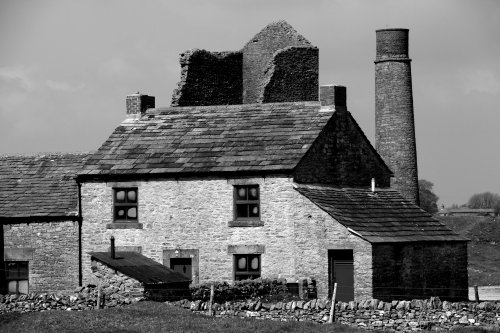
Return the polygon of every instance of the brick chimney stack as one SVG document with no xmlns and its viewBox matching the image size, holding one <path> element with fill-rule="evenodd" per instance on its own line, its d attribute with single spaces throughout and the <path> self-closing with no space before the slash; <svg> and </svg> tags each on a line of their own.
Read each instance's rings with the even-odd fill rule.
<svg viewBox="0 0 500 333">
<path fill-rule="evenodd" d="M 394 177 L 391 181 L 391 187 L 397 190 L 406 198 L 419 206 L 419 196 L 417 162 L 415 134 L 410 58 L 408 52 L 408 29 L 382 29 L 376 31 L 375 89 L 375 103 L 376 115 L 375 148 L 389 167 L 394 173 Z"/>
<path fill-rule="evenodd" d="M 126 109 L 127 119 L 137 119 L 141 117 L 145 112 L 149 108 L 155 108 L 155 97 L 153 96 L 144 95 L 139 92 L 126 96 Z"/>
<path fill-rule="evenodd" d="M 319 91 L 320 98 L 321 110 L 336 111 L 347 111 L 346 102 L 346 87 L 344 86 L 328 85 L 320 86 L 320 93 Z"/>
</svg>

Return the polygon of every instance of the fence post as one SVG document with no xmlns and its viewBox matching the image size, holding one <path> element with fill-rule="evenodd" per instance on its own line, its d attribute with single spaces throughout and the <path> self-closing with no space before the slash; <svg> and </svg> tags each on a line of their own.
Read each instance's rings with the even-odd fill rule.
<svg viewBox="0 0 500 333">
<path fill-rule="evenodd" d="M 99 283 L 98 288 L 96 303 L 97 309 L 101 309 L 101 294 L 102 290 L 101 283 Z"/>
<path fill-rule="evenodd" d="M 335 302 L 337 286 L 337 283 L 334 283 L 334 289 L 333 291 L 331 305 L 329 318 L 328 323 L 333 323 L 334 319 L 335 309 Z"/>
<path fill-rule="evenodd" d="M 479 297 L 478 286 L 476 285 L 474 285 L 475 301 L 478 302 L 479 302 Z"/>
<path fill-rule="evenodd" d="M 208 311 L 209 316 L 212 316 L 213 314 L 213 307 L 214 291 L 214 284 L 211 284 L 210 298 L 209 305 L 209 313 Z"/>
</svg>

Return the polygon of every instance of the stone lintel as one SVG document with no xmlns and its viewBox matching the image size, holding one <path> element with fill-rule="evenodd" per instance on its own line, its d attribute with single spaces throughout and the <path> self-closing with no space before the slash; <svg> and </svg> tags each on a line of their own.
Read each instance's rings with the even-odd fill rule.
<svg viewBox="0 0 500 333">
<path fill-rule="evenodd" d="M 251 245 L 228 245 L 228 254 L 260 254 L 265 253 L 265 245 L 255 244 Z"/>
</svg>

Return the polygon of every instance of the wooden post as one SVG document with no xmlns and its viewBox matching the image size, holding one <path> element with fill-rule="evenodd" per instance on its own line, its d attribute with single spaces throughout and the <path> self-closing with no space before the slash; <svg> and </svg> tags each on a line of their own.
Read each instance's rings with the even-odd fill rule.
<svg viewBox="0 0 500 333">
<path fill-rule="evenodd" d="M 209 305 L 209 311 L 208 313 L 211 317 L 213 314 L 213 307 L 214 291 L 214 284 L 211 284 L 210 298 Z"/>
<path fill-rule="evenodd" d="M 96 303 L 97 309 L 100 309 L 101 307 L 101 298 L 102 288 L 100 283 L 99 282 L 97 297 Z"/>
<path fill-rule="evenodd" d="M 475 301 L 478 302 L 479 302 L 479 298 L 478 287 L 477 285 L 474 285 Z"/>
<path fill-rule="evenodd" d="M 337 286 L 337 283 L 334 283 L 334 292 L 333 290 L 331 305 L 329 318 L 328 323 L 333 323 L 334 319 L 335 309 L 335 302 Z"/>
</svg>

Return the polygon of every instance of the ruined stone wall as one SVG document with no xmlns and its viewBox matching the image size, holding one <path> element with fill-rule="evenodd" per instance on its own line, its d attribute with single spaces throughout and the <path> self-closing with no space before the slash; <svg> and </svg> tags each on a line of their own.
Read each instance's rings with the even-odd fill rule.
<svg viewBox="0 0 500 333">
<path fill-rule="evenodd" d="M 265 73 L 263 79 L 264 86 L 262 96 L 258 97 L 259 102 L 267 103 L 280 102 L 309 101 L 318 101 L 318 90 L 319 52 L 317 47 L 287 47 L 276 52 L 269 67 Z"/>
<path fill-rule="evenodd" d="M 141 246 L 144 255 L 168 266 L 167 259 L 176 248 L 182 253 L 197 253 L 199 264 L 192 279 L 202 283 L 212 281 L 233 281 L 233 254 L 243 250 L 261 254 L 261 277 L 266 278 L 286 278 L 311 277 L 316 279 L 320 297 L 328 293 L 327 249 L 354 248 L 357 296 L 371 294 L 371 251 L 367 243 L 351 235 L 346 229 L 293 189 L 291 177 L 277 177 L 230 179 L 217 178 L 200 180 L 192 179 L 114 183 L 89 182 L 82 185 L 83 231 L 83 283 L 88 283 L 91 275 L 89 251 L 108 251 L 110 235 L 115 237 L 117 246 Z M 233 187 L 237 184 L 259 184 L 261 219 L 260 226 L 236 226 L 233 220 Z M 138 215 L 139 220 L 134 229 L 112 229 L 112 191 L 113 187 L 130 187 L 137 186 L 139 203 Z"/>
<path fill-rule="evenodd" d="M 390 183 L 390 173 L 373 150 L 368 140 L 348 112 L 337 111 L 304 157 L 296 167 L 295 180 L 301 183 L 324 183 L 342 186 L 353 186 L 370 187 L 371 178 L 375 178 L 377 187 L 388 187 Z"/>
<path fill-rule="evenodd" d="M 242 52 L 212 52 L 197 49 L 187 51 L 181 55 L 180 61 L 181 67 L 181 80 L 178 84 L 178 88 L 174 91 L 172 99 L 172 106 L 190 106 L 213 105 L 242 104 Z"/>
<path fill-rule="evenodd" d="M 29 277 L 29 292 L 47 292 L 72 290 L 78 286 L 78 223 L 69 221 L 41 223 L 43 222 L 12 224 L 4 225 L 5 253 L 5 261 L 28 261 Z"/>
<path fill-rule="evenodd" d="M 445 243 L 431 242 L 420 242 L 418 243 L 378 244 L 373 245 L 373 272 L 374 298 L 386 300 L 436 296 L 450 300 L 466 300 L 468 296 L 467 265 L 467 242 L 449 242 Z"/>
<path fill-rule="evenodd" d="M 279 50 L 294 46 L 301 47 L 312 47 L 311 43 L 306 39 L 295 31 L 289 24 L 283 21 L 271 23 L 267 26 L 250 40 L 243 48 L 243 104 L 262 102 L 264 94 L 265 87 L 267 83 L 266 74 L 275 57 L 275 53 Z M 294 59 L 300 61 L 306 60 L 306 62 L 310 61 L 310 55 L 302 59 Z M 318 85 L 314 87 L 317 96 Z M 308 73 L 308 76 L 313 75 L 313 73 Z M 286 84 L 291 84 L 291 82 L 286 82 Z M 308 98 L 304 100 L 313 100 Z M 298 57 L 298 53 L 294 55 Z M 317 68 L 315 75 L 317 75 Z"/>
</svg>

